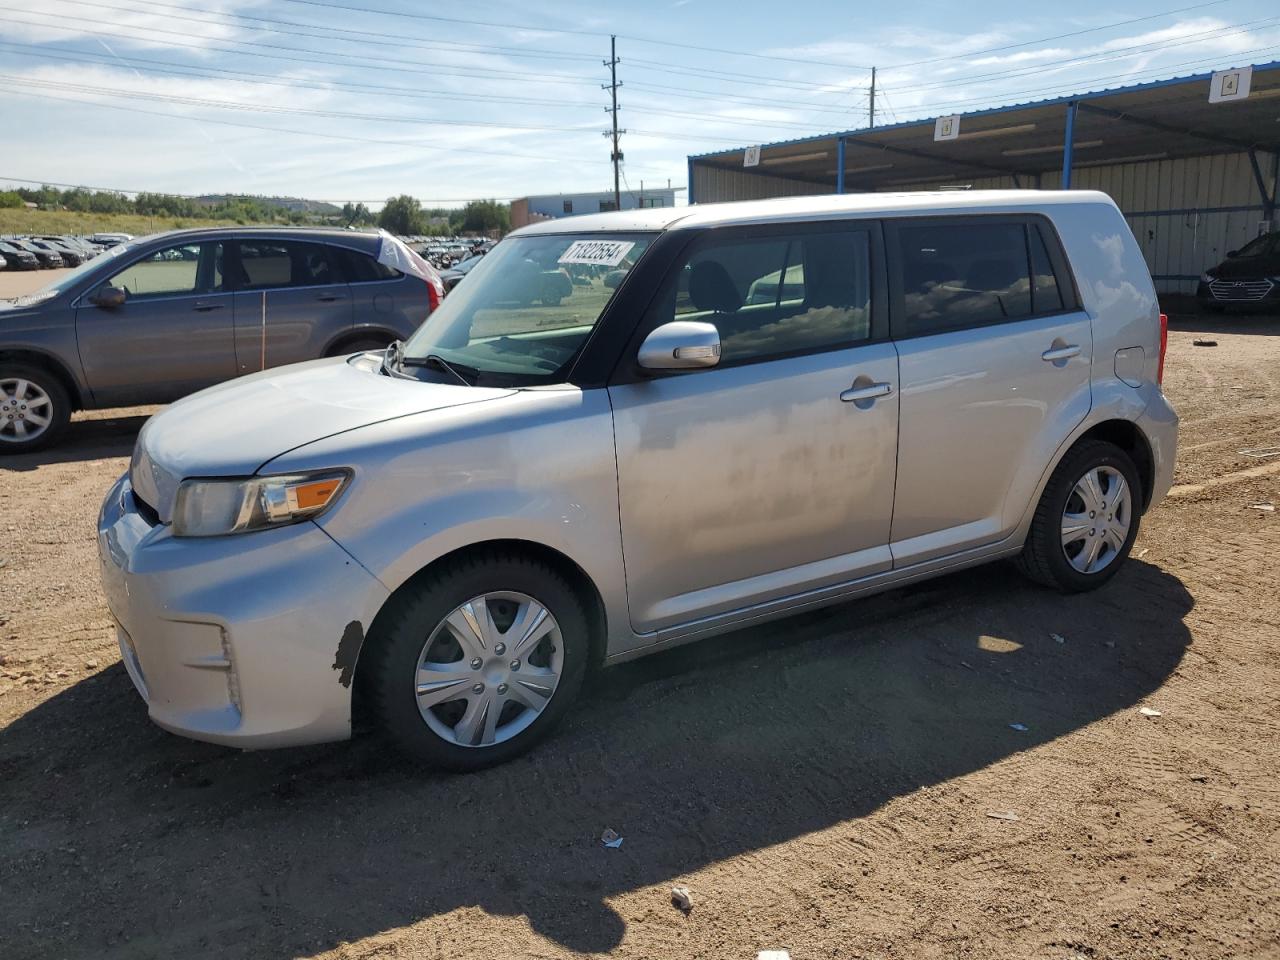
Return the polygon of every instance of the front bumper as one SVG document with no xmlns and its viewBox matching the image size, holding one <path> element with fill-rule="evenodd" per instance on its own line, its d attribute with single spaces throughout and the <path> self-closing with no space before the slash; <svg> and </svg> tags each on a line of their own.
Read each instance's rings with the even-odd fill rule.
<svg viewBox="0 0 1280 960">
<path fill-rule="evenodd" d="M 124 663 L 154 722 L 169 731 L 201 740 L 248 748 L 278 747 L 345 739 L 351 734 L 351 678 L 360 639 L 387 596 L 386 589 L 314 523 L 306 522 L 277 530 L 215 538 L 174 538 L 168 525 L 153 525 L 139 513 L 127 477 L 118 481 L 108 495 L 99 518 L 98 539 L 103 588 L 118 630 Z"/>
</svg>

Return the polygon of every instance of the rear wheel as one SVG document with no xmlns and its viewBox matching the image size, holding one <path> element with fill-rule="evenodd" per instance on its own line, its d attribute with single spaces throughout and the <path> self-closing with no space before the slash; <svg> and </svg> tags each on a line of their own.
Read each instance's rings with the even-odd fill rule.
<svg viewBox="0 0 1280 960">
<path fill-rule="evenodd" d="M 589 657 L 587 615 L 572 588 L 552 567 L 519 556 L 492 553 L 445 568 L 393 600 L 369 638 L 368 682 L 375 715 L 379 723 L 409 755 L 435 766 L 462 771 L 479 769 L 509 760 L 530 748 L 557 723 L 579 691 Z"/>
<path fill-rule="evenodd" d="M 1038 504 L 1028 537 L 1018 561 L 1019 568 L 1032 579 L 1067 592 L 1080 592 L 1101 586 L 1114 576 L 1130 551 L 1139 529 L 1141 492 L 1137 471 L 1130 457 L 1115 444 L 1090 439 L 1071 450 L 1055 470 Z"/>
<path fill-rule="evenodd" d="M 25 453 L 45 447 L 55 442 L 66 428 L 70 418 L 71 406 L 66 390 L 56 376 L 44 368 L 25 364 L 0 363 L 0 455 Z"/>
</svg>

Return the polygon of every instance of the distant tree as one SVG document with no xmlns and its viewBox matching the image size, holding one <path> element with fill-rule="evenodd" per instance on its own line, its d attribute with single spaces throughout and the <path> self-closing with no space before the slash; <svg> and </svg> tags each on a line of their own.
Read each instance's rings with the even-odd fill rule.
<svg viewBox="0 0 1280 960">
<path fill-rule="evenodd" d="M 377 218 L 377 225 L 395 235 L 425 234 L 427 229 L 426 218 L 418 201 L 409 195 L 401 195 L 387 200 Z"/>
<path fill-rule="evenodd" d="M 375 222 L 375 218 L 373 214 L 364 203 L 357 203 L 345 202 L 342 208 L 341 219 L 345 226 L 362 226 L 371 224 Z"/>
<path fill-rule="evenodd" d="M 15 191 L 0 192 L 0 208 L 22 208 L 25 202 L 22 195 Z"/>
<path fill-rule="evenodd" d="M 510 228 L 509 206 L 491 199 L 472 201 L 462 209 L 461 228 L 464 232 L 486 233 L 494 229 L 505 234 Z"/>
</svg>

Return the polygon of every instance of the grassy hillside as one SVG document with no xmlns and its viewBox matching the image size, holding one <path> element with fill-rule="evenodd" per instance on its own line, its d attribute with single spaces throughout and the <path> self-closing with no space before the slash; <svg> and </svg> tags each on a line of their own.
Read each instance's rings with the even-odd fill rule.
<svg viewBox="0 0 1280 960">
<path fill-rule="evenodd" d="M 204 226 L 235 226 L 235 222 L 192 218 L 153 217 L 133 214 L 102 214 L 24 209 L 0 209 L 0 234 L 90 234 L 100 232 L 123 232 L 138 236 L 175 229 Z"/>
</svg>

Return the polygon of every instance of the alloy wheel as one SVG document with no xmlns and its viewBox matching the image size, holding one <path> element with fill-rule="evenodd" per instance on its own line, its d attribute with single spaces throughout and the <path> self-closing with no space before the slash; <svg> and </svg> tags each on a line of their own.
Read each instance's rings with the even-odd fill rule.
<svg viewBox="0 0 1280 960">
<path fill-rule="evenodd" d="M 25 378 L 11 377 L 0 380 L 0 442 L 19 443 L 30 442 L 43 434 L 49 427 L 53 418 L 53 408 L 50 396 L 40 385 Z"/>
</svg>

